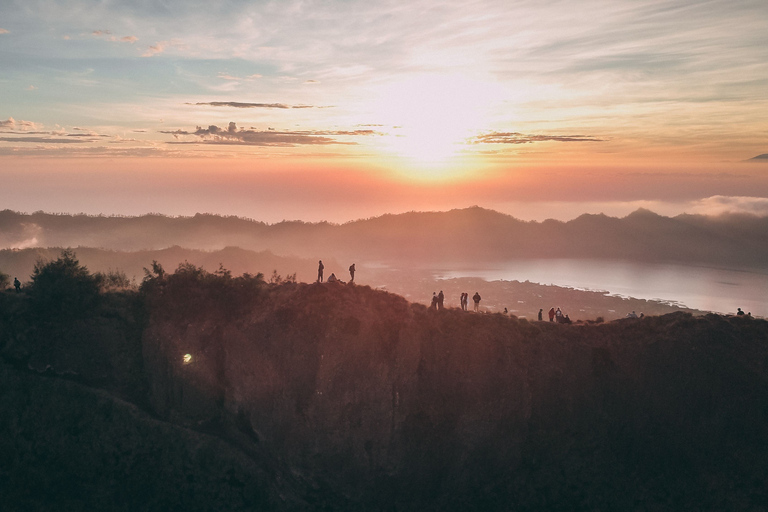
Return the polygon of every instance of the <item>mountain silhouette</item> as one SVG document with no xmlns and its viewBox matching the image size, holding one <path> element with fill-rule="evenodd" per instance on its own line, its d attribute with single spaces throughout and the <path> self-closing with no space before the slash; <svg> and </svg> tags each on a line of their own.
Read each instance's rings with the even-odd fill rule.
<svg viewBox="0 0 768 512">
<path fill-rule="evenodd" d="M 646 210 L 639 210 L 623 218 L 614 218 L 603 215 L 583 215 L 571 221 L 524 222 L 508 215 L 477 207 L 441 212 L 412 212 L 360 220 L 339 225 L 327 223 L 283 222 L 271 225 L 241 218 L 199 214 L 192 217 L 166 217 L 158 215 L 135 217 L 95 217 L 82 215 L 18 214 L 7 210 L 0 212 L 0 245 L 7 248 L 40 247 L 93 247 L 123 251 L 157 250 L 174 246 L 209 251 L 233 247 L 307 259 L 334 258 L 340 261 L 380 262 L 397 268 L 499 262 L 519 258 L 581 258 L 711 265 L 729 268 L 768 268 L 768 240 L 759 234 L 768 232 L 768 218 L 735 214 L 716 217 L 681 215 L 673 218 L 661 216 Z"/>
</svg>

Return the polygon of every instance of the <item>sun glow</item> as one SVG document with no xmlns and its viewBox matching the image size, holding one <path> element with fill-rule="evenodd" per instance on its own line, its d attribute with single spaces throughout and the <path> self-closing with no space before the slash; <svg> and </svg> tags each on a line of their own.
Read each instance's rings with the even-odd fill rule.
<svg viewBox="0 0 768 512">
<path fill-rule="evenodd" d="M 409 167 L 433 174 L 440 168 L 456 170 L 458 157 L 467 150 L 467 140 L 488 126 L 493 106 L 498 103 L 499 91 L 493 83 L 472 80 L 462 75 L 418 75 L 382 87 L 376 107 L 376 115 L 387 128 L 389 135 L 384 138 L 382 150 L 387 154 L 403 159 Z"/>
</svg>

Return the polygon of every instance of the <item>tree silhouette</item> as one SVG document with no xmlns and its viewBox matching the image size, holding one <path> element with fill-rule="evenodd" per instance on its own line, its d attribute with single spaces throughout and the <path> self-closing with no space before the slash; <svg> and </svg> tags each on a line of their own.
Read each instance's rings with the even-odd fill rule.
<svg viewBox="0 0 768 512">
<path fill-rule="evenodd" d="M 31 278 L 32 282 L 29 291 L 32 309 L 35 314 L 45 319 L 52 320 L 67 318 L 77 318 L 90 315 L 99 303 L 102 275 L 92 275 L 87 268 L 79 263 L 74 252 L 70 248 L 62 251 L 61 255 L 58 259 L 48 262 L 38 261 L 35 265 Z"/>
</svg>

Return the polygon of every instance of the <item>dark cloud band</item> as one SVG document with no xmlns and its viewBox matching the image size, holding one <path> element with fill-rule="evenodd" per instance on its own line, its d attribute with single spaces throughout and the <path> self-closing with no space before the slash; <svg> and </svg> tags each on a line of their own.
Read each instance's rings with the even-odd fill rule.
<svg viewBox="0 0 768 512">
<path fill-rule="evenodd" d="M 585 135 L 566 135 L 562 136 L 554 135 L 537 135 L 525 134 L 517 132 L 492 132 L 472 138 L 469 143 L 476 144 L 523 144 L 537 142 L 553 141 L 560 142 L 603 142 L 605 140 Z"/>
</svg>

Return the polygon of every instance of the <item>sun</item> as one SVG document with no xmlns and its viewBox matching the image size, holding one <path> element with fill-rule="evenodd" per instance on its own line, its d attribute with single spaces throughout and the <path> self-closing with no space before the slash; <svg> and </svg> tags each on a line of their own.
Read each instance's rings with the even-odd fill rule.
<svg viewBox="0 0 768 512">
<path fill-rule="evenodd" d="M 388 135 L 384 137 L 381 146 L 382 151 L 391 156 L 399 157 L 412 167 L 426 170 L 453 166 L 457 157 L 467 149 L 467 140 L 487 127 L 493 104 L 498 96 L 493 83 L 474 80 L 461 75 L 419 74 L 384 86 L 379 92 L 375 115 L 388 130 Z"/>
</svg>

